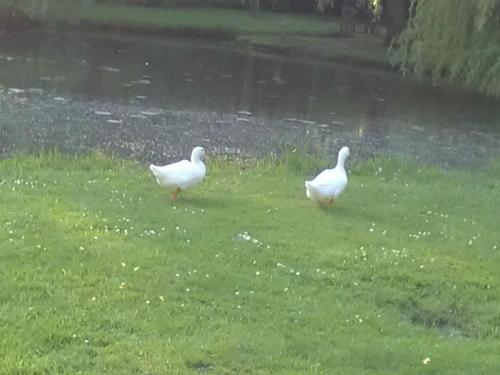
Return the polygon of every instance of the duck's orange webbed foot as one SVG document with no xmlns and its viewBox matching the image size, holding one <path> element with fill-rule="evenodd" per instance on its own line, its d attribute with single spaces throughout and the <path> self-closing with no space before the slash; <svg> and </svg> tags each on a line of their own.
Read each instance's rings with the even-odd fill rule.
<svg viewBox="0 0 500 375">
<path fill-rule="evenodd" d="M 182 189 L 178 188 L 171 193 L 172 197 L 172 200 L 175 201 L 177 197 L 177 194 L 181 192 L 181 190 Z"/>
<path fill-rule="evenodd" d="M 320 206 L 325 208 L 328 207 L 332 207 L 335 200 L 333 197 L 332 199 L 325 201 L 320 202 L 319 204 Z"/>
</svg>

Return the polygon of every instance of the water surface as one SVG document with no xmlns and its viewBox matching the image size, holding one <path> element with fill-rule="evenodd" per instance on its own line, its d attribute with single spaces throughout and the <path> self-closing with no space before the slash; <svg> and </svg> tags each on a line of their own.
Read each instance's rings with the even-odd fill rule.
<svg viewBox="0 0 500 375">
<path fill-rule="evenodd" d="M 101 33 L 26 33 L 0 34 L 0 154 L 5 155 L 20 150 L 34 151 L 56 147 L 67 152 L 87 151 L 95 148 L 142 160 L 168 160 L 186 154 L 194 145 L 201 144 L 214 152 L 260 156 L 275 152 L 284 144 L 306 147 L 310 151 L 333 159 L 341 145 L 348 144 L 357 156 L 364 157 L 376 154 L 398 155 L 449 166 L 472 165 L 498 153 L 500 148 L 500 107 L 498 102 L 472 93 L 439 88 L 402 78 L 396 72 L 365 69 L 312 60 L 275 57 L 235 48 L 228 44 L 196 40 L 161 39 L 153 36 L 136 37 Z"/>
</svg>

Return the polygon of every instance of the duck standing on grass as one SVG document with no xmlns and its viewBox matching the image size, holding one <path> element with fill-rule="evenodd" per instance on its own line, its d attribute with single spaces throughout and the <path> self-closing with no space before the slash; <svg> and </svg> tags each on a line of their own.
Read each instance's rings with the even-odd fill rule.
<svg viewBox="0 0 500 375">
<path fill-rule="evenodd" d="M 344 166 L 346 158 L 349 156 L 349 148 L 344 146 L 339 152 L 338 157 L 338 161 L 336 167 L 332 169 L 326 169 L 323 171 L 311 181 L 305 181 L 306 194 L 307 198 L 315 201 L 322 205 L 333 204 L 334 200 L 337 199 L 344 190 L 348 181 L 346 172 Z"/>
<path fill-rule="evenodd" d="M 192 152 L 191 157 L 191 161 L 184 160 L 171 164 L 163 166 L 150 165 L 150 169 L 156 178 L 159 185 L 165 187 L 171 191 L 172 199 L 175 200 L 178 193 L 195 186 L 202 181 L 206 174 L 206 168 L 203 162 L 205 158 L 205 150 L 201 147 L 195 147 Z"/>
</svg>

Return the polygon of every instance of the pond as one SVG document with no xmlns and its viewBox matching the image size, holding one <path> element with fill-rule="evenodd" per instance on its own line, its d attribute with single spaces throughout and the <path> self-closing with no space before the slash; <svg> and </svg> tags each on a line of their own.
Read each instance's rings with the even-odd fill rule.
<svg viewBox="0 0 500 375">
<path fill-rule="evenodd" d="M 446 166 L 474 165 L 500 152 L 500 107 L 498 102 L 472 93 L 435 87 L 402 77 L 396 72 L 360 68 L 309 59 L 279 57 L 235 47 L 227 43 L 198 40 L 161 39 L 152 35 L 130 36 L 110 33 L 42 32 L 0 34 L 0 155 L 4 156 L 19 151 L 36 151 L 57 148 L 65 152 L 82 152 L 97 149 L 144 161 L 166 161 L 188 153 L 192 146 L 200 144 L 212 152 L 246 156 L 260 156 L 278 152 L 285 145 L 296 146 L 334 160 L 341 145 L 351 145 L 353 156 L 363 158 L 378 154 L 397 155 Z"/>
</svg>

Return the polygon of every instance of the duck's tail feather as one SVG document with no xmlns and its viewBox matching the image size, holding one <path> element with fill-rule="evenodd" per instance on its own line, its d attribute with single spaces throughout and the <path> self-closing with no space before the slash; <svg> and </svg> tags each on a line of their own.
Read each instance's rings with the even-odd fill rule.
<svg viewBox="0 0 500 375">
<path fill-rule="evenodd" d="M 311 186 L 312 186 L 310 182 L 311 181 L 305 181 L 306 195 L 307 198 L 310 199 L 311 199 L 312 194 L 311 191 Z"/>
<path fill-rule="evenodd" d="M 151 171 L 155 176 L 156 177 L 158 178 L 160 176 L 160 172 L 158 167 L 152 164 L 149 167 Z"/>
<path fill-rule="evenodd" d="M 319 186 L 315 185 L 312 181 L 307 181 L 305 182 L 306 190 L 306 195 L 309 199 L 318 200 L 322 199 L 323 194 Z"/>
</svg>

